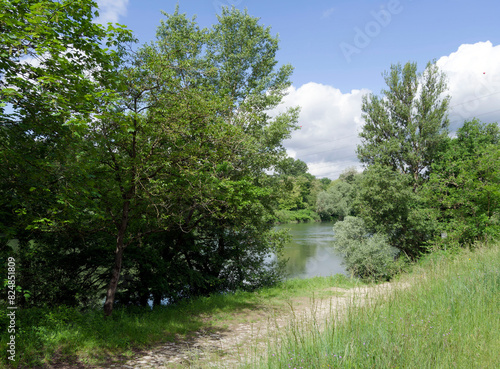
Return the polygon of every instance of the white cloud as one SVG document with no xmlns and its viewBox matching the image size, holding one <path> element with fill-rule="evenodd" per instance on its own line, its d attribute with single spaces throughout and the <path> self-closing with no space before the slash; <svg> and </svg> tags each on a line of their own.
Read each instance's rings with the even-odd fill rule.
<svg viewBox="0 0 500 369">
<path fill-rule="evenodd" d="M 108 22 L 117 23 L 120 16 L 125 16 L 127 12 L 127 8 L 129 0 L 97 0 L 99 11 L 99 17 L 95 21 L 101 24 L 107 24 Z"/>
<path fill-rule="evenodd" d="M 310 82 L 298 88 L 292 87 L 284 100 L 284 107 L 301 106 L 299 121 L 300 129 L 292 134 L 292 138 L 286 141 L 285 145 L 290 156 L 304 161 L 308 164 L 310 173 L 320 177 L 336 178 L 346 168 L 350 166 L 358 166 L 355 150 L 359 142 L 358 133 L 362 125 L 361 112 L 361 99 L 363 95 L 369 93 L 369 90 L 353 90 L 349 93 L 342 93 L 339 89 L 329 86 Z"/>
<path fill-rule="evenodd" d="M 462 44 L 455 53 L 440 58 L 437 63 L 441 70 L 447 74 L 449 91 L 452 98 L 450 105 L 450 128 L 453 132 L 462 125 L 464 121 L 476 117 L 480 120 L 487 123 L 494 122 L 500 122 L 500 62 L 500 45 L 494 46 L 489 41 L 472 44 Z"/>
<path fill-rule="evenodd" d="M 341 172 L 352 165 L 361 168 L 355 153 L 356 147 L 359 142 L 358 134 L 363 124 L 361 116 L 361 97 L 371 91 L 366 89 L 360 90 L 353 90 L 349 93 L 344 93 L 331 86 L 310 82 L 298 88 L 291 87 L 280 110 L 286 107 L 301 106 L 299 124 L 303 127 L 292 134 L 292 138 L 284 143 L 290 156 L 304 161 L 308 164 L 310 173 L 320 178 L 325 176 L 335 180 Z M 475 44 L 465 44 L 460 46 L 456 52 L 440 58 L 437 63 L 441 70 L 447 74 L 449 93 L 452 97 L 450 116 L 452 132 L 461 126 L 465 120 L 476 117 L 484 122 L 500 122 L 500 49 L 500 45 L 494 46 L 489 42 L 480 42 Z"/>
</svg>

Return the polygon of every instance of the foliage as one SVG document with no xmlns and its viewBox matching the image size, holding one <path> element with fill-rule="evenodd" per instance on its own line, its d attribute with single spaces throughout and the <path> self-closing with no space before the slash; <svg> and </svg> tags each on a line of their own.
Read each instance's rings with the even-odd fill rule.
<svg viewBox="0 0 500 369">
<path fill-rule="evenodd" d="M 292 69 L 289 65 L 277 66 L 278 39 L 245 12 L 225 9 L 212 29 L 200 29 L 195 21 L 178 12 L 166 17 L 158 29 L 156 41 L 141 47 L 137 52 L 125 54 L 121 38 L 114 44 L 120 53 L 109 53 L 114 58 L 103 68 L 110 79 L 103 78 L 99 73 L 89 76 L 92 106 L 78 115 L 76 107 L 45 125 L 36 121 L 48 97 L 40 94 L 40 103 L 27 115 L 6 114 L 12 123 L 5 132 L 8 144 L 3 152 L 11 163 L 1 184 L 11 209 L 0 216 L 8 218 L 22 246 L 16 250 L 20 269 L 42 272 L 38 277 L 27 272 L 23 285 L 35 287 L 38 282 L 48 288 L 47 293 L 35 293 L 31 303 L 86 305 L 95 300 L 94 290 L 103 288 L 103 275 L 109 276 L 104 313 L 111 315 L 116 297 L 122 305 L 133 304 L 147 305 L 151 298 L 158 305 L 165 299 L 175 300 L 230 289 L 250 289 L 275 282 L 281 278 L 278 270 L 264 261 L 269 253 L 279 253 L 283 237 L 270 231 L 272 225 L 266 222 L 275 207 L 276 189 L 266 170 L 276 167 L 285 156 L 282 142 L 296 126 L 297 110 L 292 108 L 272 119 L 267 112 L 279 104 L 290 82 Z M 51 21 L 47 25 L 51 32 L 66 25 Z M 25 171 L 16 171 L 23 156 L 28 158 Z M 107 55 L 97 42 L 90 46 L 99 55 Z M 68 12 L 68 16 L 77 23 L 81 14 Z M 54 70 L 62 76 L 67 69 L 57 64 Z M 90 284 L 88 300 L 79 294 Z M 56 266 L 51 272 L 44 271 L 43 266 L 52 263 Z M 82 71 L 93 71 L 93 64 L 80 66 Z M 90 32 L 104 31 L 91 23 Z M 94 4 L 89 2 L 83 11 L 89 11 Z M 44 175 L 36 175 L 41 163 Z M 84 101 L 88 95 L 73 94 Z M 14 184 L 20 182 L 23 193 Z M 84 12 L 89 22 L 93 16 Z M 52 247 L 62 247 L 54 253 Z"/>
<path fill-rule="evenodd" d="M 339 176 L 339 180 L 352 185 L 355 184 L 356 181 L 360 174 L 357 170 L 356 167 L 352 166 L 354 167 L 349 167 L 342 171 L 340 175 Z"/>
<path fill-rule="evenodd" d="M 403 66 L 400 64 L 392 65 L 389 72 L 384 72 L 384 78 L 389 90 L 382 90 L 382 96 L 370 95 L 363 97 L 362 110 L 365 123 L 359 135 L 362 141 L 357 150 L 360 161 L 368 165 L 378 164 L 386 166 L 410 176 L 414 190 L 428 175 L 428 171 L 447 136 L 448 119 L 446 113 L 449 103 L 449 97 L 442 97 L 446 90 L 446 83 L 443 75 L 435 64 L 428 63 L 424 73 L 417 73 L 417 63 L 407 63 Z"/>
<path fill-rule="evenodd" d="M 70 1 L 31 0 L 17 1 L 1 1 L 0 10 L 0 49 L 0 155 L 2 162 L 0 173 L 0 189 L 2 193 L 0 201 L 0 233 L 8 238 L 21 237 L 26 227 L 35 230 L 53 223 L 53 214 L 59 211 L 56 204 L 60 201 L 55 194 L 61 186 L 65 187 L 65 155 L 79 143 L 79 133 L 91 117 L 101 99 L 112 101 L 115 96 L 114 90 L 109 88 L 111 82 L 115 80 L 114 70 L 123 55 L 123 44 L 132 40 L 130 32 L 118 26 L 109 25 L 105 28 L 93 22 L 96 3 L 88 0 Z"/>
<path fill-rule="evenodd" d="M 297 177 L 308 173 L 308 167 L 306 163 L 298 159 L 296 160 L 290 157 L 288 157 L 279 163 L 277 169 L 277 173 L 280 175 Z"/>
<path fill-rule="evenodd" d="M 302 175 L 297 177 L 289 176 L 285 176 L 281 182 L 281 185 L 283 189 L 282 195 L 279 198 L 279 208 L 285 210 L 301 210 L 307 208 L 307 197 L 311 191 L 309 189 L 311 182 L 306 176 Z"/>
<path fill-rule="evenodd" d="M 319 193 L 316 202 L 316 210 L 321 217 L 324 218 L 332 217 L 335 219 L 342 220 L 349 215 L 353 215 L 353 204 L 355 193 L 353 185 L 343 181 L 340 181 L 335 183 L 326 190 Z"/>
<path fill-rule="evenodd" d="M 335 237 L 334 246 L 335 250 L 342 254 L 344 258 L 344 263 L 346 267 L 354 276 L 372 280 L 389 279 L 398 269 L 394 260 L 399 251 L 390 245 L 386 235 L 380 233 L 370 234 L 362 218 L 347 216 L 344 220 L 336 223 L 333 228 Z"/>
<path fill-rule="evenodd" d="M 320 217 L 317 213 L 312 210 L 308 209 L 302 209 L 293 211 L 287 210 L 280 210 L 276 211 L 276 215 L 274 221 L 276 223 L 300 223 L 313 222 L 317 222 L 322 221 Z"/>
<path fill-rule="evenodd" d="M 105 28 L 93 22 L 97 2 L 88 0 L 64 0 L 60 1 L 42 0 L 27 0 L 19 1 L 5 0 L 0 5 L 1 22 L 0 87 L 0 95 L 3 106 L 0 111 L 3 120 L 12 121 L 11 119 L 35 115 L 35 111 L 42 111 L 54 116 L 62 115 L 74 121 L 87 118 L 92 111 L 96 99 L 103 91 L 99 83 L 107 79 L 113 79 L 112 68 L 120 59 L 120 44 L 131 39 L 130 32 L 117 25 L 109 25 Z M 18 114 L 13 114 L 4 108 L 7 103 Z"/>
<path fill-rule="evenodd" d="M 20 271 L 18 282 L 32 293 L 31 303 L 58 303 L 72 301 L 95 301 L 91 287 L 84 298 L 81 294 L 95 276 L 86 276 L 95 267 L 93 253 L 103 251 L 95 247 L 98 236 L 89 242 L 90 248 L 80 249 L 82 232 L 71 225 L 81 220 L 83 225 L 93 207 L 75 209 L 75 203 L 68 202 L 65 193 L 74 189 L 73 182 L 80 182 L 76 192 L 84 191 L 92 179 L 85 172 L 72 170 L 82 164 L 79 157 L 84 132 L 89 122 L 93 120 L 102 102 L 113 103 L 117 97 L 115 85 L 118 81 L 114 72 L 121 61 L 126 43 L 133 41 L 130 31 L 118 26 L 109 25 L 105 28 L 93 22 L 96 3 L 88 0 L 72 1 L 27 0 L 23 1 L 3 1 L 0 6 L 1 21 L 0 88 L 0 155 L 2 162 L 0 169 L 0 240 L 3 252 L 16 256 L 16 270 Z M 91 259 L 85 272 L 81 268 L 84 261 Z M 54 231 L 52 239 L 43 231 Z M 19 304 L 27 303 L 23 298 Z"/>
<path fill-rule="evenodd" d="M 107 246 L 114 241 L 108 234 L 103 233 L 83 238 L 75 229 L 72 233 L 42 234 L 38 236 L 36 240 L 18 240 L 15 247 L 17 280 L 20 286 L 29 291 L 31 296 L 27 299 L 18 294 L 17 304 L 26 308 L 30 306 L 46 306 L 52 308 L 62 305 L 94 307 L 102 304 L 103 290 L 109 277 L 109 268 L 105 268 L 112 259 L 112 250 Z"/>
<path fill-rule="evenodd" d="M 315 212 L 316 206 L 317 196 L 331 181 L 325 178 L 323 181 L 317 179 L 307 171 L 307 165 L 303 161 L 290 158 L 286 158 L 276 166 L 275 171 L 274 179 L 280 188 L 278 199 L 278 222 L 297 221 L 304 221 L 315 220 L 319 218 L 318 214 Z"/>
<path fill-rule="evenodd" d="M 434 237 L 437 231 L 436 218 L 436 212 L 426 207 L 425 202 L 420 194 L 413 192 L 411 175 L 397 172 L 386 166 L 372 165 L 366 169 L 359 183 L 355 204 L 357 214 L 365 221 L 367 228 L 373 232 L 385 234 L 388 238 L 391 245 L 403 251 L 412 257 L 418 256 L 424 249 L 425 243 Z"/>
<path fill-rule="evenodd" d="M 355 199 L 362 173 L 358 173 L 355 167 L 350 167 L 343 171 L 337 180 L 328 182 L 329 186 L 324 190 L 318 193 L 316 198 L 315 209 L 323 220 L 343 220 L 346 215 L 355 215 L 354 200 Z"/>
<path fill-rule="evenodd" d="M 483 124 L 476 120 L 468 121 L 458 130 L 455 138 L 451 139 L 447 148 L 440 159 L 433 164 L 433 172 L 424 190 L 428 206 L 434 208 L 438 211 L 441 230 L 448 236 L 443 239 L 437 239 L 436 244 L 472 244 L 477 241 L 485 241 L 500 236 L 500 131 L 497 124 Z"/>
<path fill-rule="evenodd" d="M 328 178 L 324 177 L 319 180 L 321 184 L 322 187 L 327 188 L 332 182 L 332 180 Z"/>
</svg>

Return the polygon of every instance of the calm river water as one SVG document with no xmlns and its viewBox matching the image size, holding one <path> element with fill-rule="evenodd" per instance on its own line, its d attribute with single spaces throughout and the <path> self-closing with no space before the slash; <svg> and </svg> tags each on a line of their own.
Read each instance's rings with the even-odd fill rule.
<svg viewBox="0 0 500 369">
<path fill-rule="evenodd" d="M 276 229 L 289 229 L 293 240 L 285 246 L 284 253 L 284 258 L 288 258 L 287 268 L 288 278 L 308 278 L 318 276 L 330 276 L 338 273 L 347 274 L 342 264 L 342 256 L 335 253 L 331 246 L 333 239 L 333 223 L 329 222 L 321 223 L 310 223 L 288 224 L 278 225 Z"/>
</svg>

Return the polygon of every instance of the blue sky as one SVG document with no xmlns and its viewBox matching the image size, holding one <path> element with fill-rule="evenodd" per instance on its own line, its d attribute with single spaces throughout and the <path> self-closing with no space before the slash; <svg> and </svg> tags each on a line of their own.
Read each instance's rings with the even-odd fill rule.
<svg viewBox="0 0 500 369">
<path fill-rule="evenodd" d="M 452 130 L 460 126 L 463 120 L 475 116 L 487 122 L 500 121 L 500 70 L 500 3 L 490 1 L 441 0 L 437 1 L 417 0 L 336 0 L 283 1 L 279 0 L 188 0 L 184 1 L 136 0 L 101 0 L 101 21 L 112 21 L 127 25 L 143 43 L 152 40 L 162 17 L 160 10 L 172 13 L 178 2 L 181 12 L 191 16 L 196 15 L 199 25 L 208 27 L 217 21 L 216 15 L 222 5 L 248 9 L 249 14 L 260 18 L 263 25 L 270 26 L 273 33 L 280 36 L 279 62 L 294 65 L 293 86 L 285 102 L 287 106 L 302 105 L 301 122 L 302 130 L 296 132 L 285 144 L 290 155 L 308 163 L 311 174 L 335 178 L 348 166 L 359 166 L 354 150 L 358 142 L 357 134 L 362 126 L 360 104 L 362 95 L 371 92 L 378 94 L 385 85 L 381 74 L 393 63 L 415 61 L 421 70 L 429 60 L 436 60 L 449 79 L 449 90 L 452 100 L 450 115 Z"/>
</svg>

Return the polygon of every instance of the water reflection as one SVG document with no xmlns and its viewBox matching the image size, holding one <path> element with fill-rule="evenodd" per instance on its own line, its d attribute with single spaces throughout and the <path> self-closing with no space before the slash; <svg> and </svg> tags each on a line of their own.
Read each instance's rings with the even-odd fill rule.
<svg viewBox="0 0 500 369">
<path fill-rule="evenodd" d="M 278 229 L 289 229 L 293 240 L 285 246 L 284 253 L 284 258 L 289 259 L 286 268 L 289 278 L 308 278 L 316 276 L 330 276 L 338 273 L 347 274 L 342 264 L 342 257 L 333 251 L 331 244 L 333 237 L 333 223 L 327 222 L 322 223 L 313 223 L 285 224 L 275 227 Z"/>
</svg>

